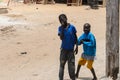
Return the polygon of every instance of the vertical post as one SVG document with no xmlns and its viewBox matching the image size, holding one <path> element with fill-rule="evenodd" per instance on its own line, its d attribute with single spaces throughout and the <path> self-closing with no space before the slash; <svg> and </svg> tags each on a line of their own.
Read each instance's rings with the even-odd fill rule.
<svg viewBox="0 0 120 80">
<path fill-rule="evenodd" d="M 119 1 L 119 28 L 120 26 L 120 0 Z"/>
<path fill-rule="evenodd" d="M 80 1 L 82 0 L 76 0 L 77 6 L 81 5 L 80 4 Z"/>
<path fill-rule="evenodd" d="M 102 8 L 103 7 L 107 6 L 106 5 L 106 0 L 103 0 Z"/>
<path fill-rule="evenodd" d="M 43 4 L 47 4 L 48 2 L 48 0 L 43 0 Z"/>
<path fill-rule="evenodd" d="M 113 80 L 116 80 L 119 72 L 119 0 L 107 0 L 106 9 L 106 18 L 107 22 L 106 33 L 106 76 L 109 77 L 109 76 L 112 77 Z"/>
<path fill-rule="evenodd" d="M 9 6 L 10 2 L 10 0 L 8 0 L 7 6 Z"/>
</svg>

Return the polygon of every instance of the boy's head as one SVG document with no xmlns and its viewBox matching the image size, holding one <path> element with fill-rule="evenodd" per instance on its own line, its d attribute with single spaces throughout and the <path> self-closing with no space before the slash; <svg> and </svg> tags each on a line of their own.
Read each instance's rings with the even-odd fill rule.
<svg viewBox="0 0 120 80">
<path fill-rule="evenodd" d="M 67 26 L 67 16 L 64 14 L 60 14 L 59 16 L 59 20 L 62 26 L 65 27 Z"/>
<path fill-rule="evenodd" d="M 84 33 L 88 34 L 90 31 L 90 27 L 92 26 L 88 23 L 85 23 L 83 27 L 83 29 Z"/>
</svg>

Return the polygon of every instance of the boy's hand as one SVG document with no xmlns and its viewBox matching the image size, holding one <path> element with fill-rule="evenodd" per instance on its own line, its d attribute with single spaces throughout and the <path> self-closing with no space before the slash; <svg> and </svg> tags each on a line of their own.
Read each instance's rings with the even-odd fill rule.
<svg viewBox="0 0 120 80">
<path fill-rule="evenodd" d="M 75 56 L 78 52 L 78 47 L 77 45 L 74 51 Z"/>
<path fill-rule="evenodd" d="M 81 39 L 80 44 L 83 44 L 84 40 L 82 40 Z"/>
</svg>

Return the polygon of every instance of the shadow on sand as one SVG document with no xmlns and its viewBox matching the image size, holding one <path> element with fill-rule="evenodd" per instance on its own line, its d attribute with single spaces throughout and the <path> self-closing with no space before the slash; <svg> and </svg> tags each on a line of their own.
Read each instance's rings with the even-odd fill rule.
<svg viewBox="0 0 120 80">
<path fill-rule="evenodd" d="M 92 78 L 88 77 L 79 77 L 75 80 L 92 80 Z M 66 80 L 72 80 L 70 79 L 63 79 Z"/>
<path fill-rule="evenodd" d="M 79 77 L 76 79 L 81 80 L 92 80 L 92 78 L 88 77 Z"/>
</svg>

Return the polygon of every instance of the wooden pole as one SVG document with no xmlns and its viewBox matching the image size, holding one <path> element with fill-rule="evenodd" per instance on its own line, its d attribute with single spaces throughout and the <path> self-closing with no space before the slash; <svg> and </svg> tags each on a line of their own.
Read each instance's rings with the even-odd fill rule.
<svg viewBox="0 0 120 80">
<path fill-rule="evenodd" d="M 116 80 L 119 72 L 119 0 L 107 0 L 106 9 L 106 18 L 107 22 L 106 33 L 106 76 L 109 77 L 109 76 L 112 77 L 113 80 Z"/>
<path fill-rule="evenodd" d="M 107 6 L 106 5 L 106 0 L 103 0 L 102 8 L 103 7 Z"/>
<path fill-rule="evenodd" d="M 48 0 L 42 0 L 45 2 L 42 4 L 47 4 L 48 2 Z"/>
<path fill-rule="evenodd" d="M 49 4 L 47 3 L 54 4 L 55 4 L 54 0 L 49 0 L 51 1 L 47 0 L 43 0 L 43 4 Z"/>
<path fill-rule="evenodd" d="M 9 6 L 10 2 L 10 0 L 8 0 L 7 6 Z"/>
</svg>

